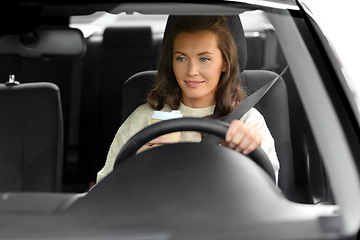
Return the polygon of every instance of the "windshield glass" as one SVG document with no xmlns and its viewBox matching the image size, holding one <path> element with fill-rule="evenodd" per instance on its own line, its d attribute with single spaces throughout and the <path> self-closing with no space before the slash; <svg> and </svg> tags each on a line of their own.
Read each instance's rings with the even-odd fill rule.
<svg viewBox="0 0 360 240">
<path fill-rule="evenodd" d="M 257 1 L 244 0 L 216 3 L 131 3 L 63 4 L 41 3 L 19 6 L 21 14 L 35 7 L 40 17 L 23 27 L 17 35 L 1 29 L 0 50 L 4 82 L 0 101 L 3 118 L 0 127 L 5 125 L 1 138 L 7 144 L 0 144 L 0 155 L 4 154 L 1 176 L 7 179 L 0 186 L 3 193 L 1 207 L 10 217 L 4 223 L 8 236 L 31 233 L 46 236 L 57 234 L 82 236 L 121 235 L 117 233 L 161 232 L 184 239 L 193 233 L 206 234 L 205 240 L 214 232 L 234 234 L 257 239 L 259 226 L 273 239 L 284 239 L 294 233 L 294 239 L 322 239 L 333 234 L 353 233 L 358 230 L 360 196 L 358 182 L 358 170 L 360 155 L 360 129 L 353 112 L 348 85 L 343 82 L 335 63 L 340 63 L 328 52 L 332 49 L 323 41 L 326 37 L 300 1 L 291 0 Z M 299 231 L 271 231 L 285 223 Z M 12 233 L 11 224 L 22 227 L 21 233 Z M 162 119 L 158 115 L 177 116 L 175 120 Z M 45 95 L 36 90 L 44 88 L 48 90 Z M 58 229 L 60 223 L 68 229 L 73 231 Z M 221 27 L 221 34 L 210 27 Z M 244 138 L 252 143 L 242 145 Z M 58 135 L 47 132 L 55 129 Z M 56 96 L 49 100 L 42 96 Z"/>
</svg>

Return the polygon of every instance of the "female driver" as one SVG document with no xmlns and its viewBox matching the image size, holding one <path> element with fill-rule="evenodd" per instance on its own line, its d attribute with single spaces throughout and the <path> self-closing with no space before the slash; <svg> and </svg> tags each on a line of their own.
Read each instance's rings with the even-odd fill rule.
<svg viewBox="0 0 360 240">
<path fill-rule="evenodd" d="M 148 97 L 147 103 L 138 107 L 127 119 L 119 129 L 110 147 L 105 165 L 97 176 L 97 183 L 111 172 L 117 155 L 123 145 L 136 133 L 150 124 L 150 117 L 154 110 L 170 112 L 177 109 L 186 117 L 206 117 L 218 119 L 222 119 L 239 106 L 246 95 L 240 85 L 239 76 L 238 56 L 237 49 L 231 34 L 228 29 L 226 17 L 220 16 L 189 16 L 178 18 L 173 28 L 165 42 L 160 56 L 156 81 L 156 85 Z M 273 139 L 262 116 L 256 109 L 252 108 L 239 120 L 232 121 L 222 145 L 243 153 L 248 154 L 260 145 L 268 156 L 274 169 L 276 177 L 278 176 L 279 164 L 275 150 Z M 196 132 L 181 132 L 180 142 L 199 142 L 202 138 L 201 134 Z M 138 152 L 151 148 L 155 144 L 164 144 L 169 143 L 169 139 L 158 137 L 141 147 Z"/>
</svg>

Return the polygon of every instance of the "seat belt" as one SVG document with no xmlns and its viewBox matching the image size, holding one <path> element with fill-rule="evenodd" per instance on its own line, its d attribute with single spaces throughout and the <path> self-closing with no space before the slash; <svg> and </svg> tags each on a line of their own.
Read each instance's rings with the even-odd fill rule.
<svg viewBox="0 0 360 240">
<path fill-rule="evenodd" d="M 266 84 L 255 92 L 249 96 L 244 99 L 241 103 L 241 105 L 226 117 L 221 121 L 223 121 L 229 123 L 235 119 L 239 119 L 247 112 L 259 102 L 262 98 L 270 89 L 277 81 L 280 77 L 281 78 L 288 68 L 288 66 L 286 66 L 282 72 L 273 80 Z M 220 138 L 214 135 L 208 134 L 207 133 L 201 142 L 204 143 L 209 143 L 220 144 L 221 142 Z"/>
</svg>

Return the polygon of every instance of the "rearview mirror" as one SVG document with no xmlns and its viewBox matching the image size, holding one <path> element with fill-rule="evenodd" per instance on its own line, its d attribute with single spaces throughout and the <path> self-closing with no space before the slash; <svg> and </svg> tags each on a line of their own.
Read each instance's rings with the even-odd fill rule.
<svg viewBox="0 0 360 240">
<path fill-rule="evenodd" d="M 8 35 L 0 37 L 0 54 L 17 54 L 23 57 L 33 58 L 45 56 L 62 56 L 79 57 L 84 55 L 86 51 L 86 47 L 85 40 L 80 30 L 71 28 L 52 28 L 40 27 L 29 33 L 24 35 Z"/>
</svg>

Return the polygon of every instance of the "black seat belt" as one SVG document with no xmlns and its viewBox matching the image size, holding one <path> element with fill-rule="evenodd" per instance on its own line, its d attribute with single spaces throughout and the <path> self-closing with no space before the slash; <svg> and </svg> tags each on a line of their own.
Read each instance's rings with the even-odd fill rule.
<svg viewBox="0 0 360 240">
<path fill-rule="evenodd" d="M 223 121 L 229 123 L 235 119 L 239 119 L 247 112 L 259 102 L 262 98 L 270 89 L 277 81 L 280 77 L 282 77 L 288 68 L 288 66 L 286 66 L 282 72 L 273 80 L 266 84 L 255 92 L 249 96 L 244 99 L 241 103 L 241 105 L 226 117 L 221 121 Z M 220 144 L 221 142 L 220 138 L 216 136 L 208 134 L 207 133 L 201 142 L 208 143 Z"/>
</svg>

